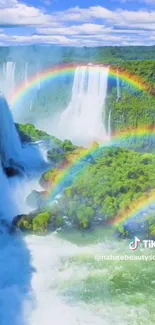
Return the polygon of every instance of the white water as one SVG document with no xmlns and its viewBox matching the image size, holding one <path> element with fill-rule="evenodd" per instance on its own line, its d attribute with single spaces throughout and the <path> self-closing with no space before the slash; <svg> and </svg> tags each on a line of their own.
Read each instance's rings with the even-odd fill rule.
<svg viewBox="0 0 155 325">
<path fill-rule="evenodd" d="M 3 93 L 8 100 L 10 96 L 13 92 L 15 88 L 15 72 L 16 66 L 15 62 L 8 61 L 8 62 L 3 63 L 0 70 L 0 89 Z"/>
<path fill-rule="evenodd" d="M 30 112 L 32 111 L 33 103 L 32 99 L 30 102 L 30 104 L 29 108 Z"/>
<path fill-rule="evenodd" d="M 84 306 L 77 305 L 71 306 L 59 293 L 58 287 L 59 281 L 59 277 L 61 273 L 60 268 L 62 265 L 62 259 L 73 255 L 79 249 L 74 245 L 68 244 L 58 239 L 53 235 L 45 237 L 29 236 L 25 238 L 21 235 L 9 235 L 4 231 L 0 235 L 0 325 L 49 325 L 54 322 L 55 325 L 76 325 L 81 324 L 100 325 L 104 325 L 103 320 L 91 312 Z M 37 164 L 39 159 L 37 152 L 33 147 L 22 148 L 20 141 L 13 122 L 12 116 L 5 98 L 1 94 L 0 99 L 0 136 L 1 144 L 0 151 L 3 162 L 10 164 L 14 161 L 14 165 L 21 164 L 23 168 L 27 168 L 27 161 L 33 172 L 38 168 Z M 1 165 L 0 166 L 0 232 L 2 232 L 2 220 L 4 219 L 9 222 L 18 214 L 29 212 L 26 209 L 25 199 L 32 189 L 38 187 L 38 183 L 35 179 L 21 178 L 17 176 L 8 179 L 5 174 Z M 63 273 L 62 279 L 65 278 Z"/>
<path fill-rule="evenodd" d="M 1 93 L 0 94 L 0 151 L 2 158 L 1 158 L 5 167 L 9 167 L 13 166 L 17 168 L 19 167 L 24 168 L 26 172 L 30 169 L 36 168 L 40 166 L 41 154 L 38 150 L 37 146 L 28 145 L 23 147 L 22 148 L 21 143 L 13 121 L 12 115 L 7 102 Z"/>
<path fill-rule="evenodd" d="M 25 83 L 25 87 L 27 85 L 28 81 L 28 62 L 26 62 L 25 65 L 24 77 Z"/>
<path fill-rule="evenodd" d="M 7 102 L 1 93 L 0 95 L 0 218 L 1 216 L 10 220 L 19 213 L 24 213 L 22 206 L 25 198 L 26 194 L 33 189 L 32 187 L 33 180 L 29 181 L 28 182 L 27 175 L 32 178 L 32 173 L 34 179 L 36 174 L 37 170 L 42 170 L 45 166 L 45 160 L 42 153 L 42 149 L 35 145 L 30 144 L 28 145 L 22 146 L 17 132 L 14 123 L 11 112 L 7 103 Z M 15 177 L 8 179 L 5 174 L 3 170 L 2 166 L 6 168 L 14 168 L 22 176 Z M 22 188 L 22 193 L 20 201 L 21 205 L 21 209 L 19 202 L 19 194 L 16 198 L 16 193 L 20 191 Z"/>
<path fill-rule="evenodd" d="M 80 247 L 57 238 L 54 234 L 47 236 L 25 236 L 14 234 L 10 235 L 0 233 L 0 325 L 114 325 L 126 325 L 131 324 L 136 325 L 145 324 L 154 325 L 153 317 L 147 305 L 151 300 L 144 304 L 133 306 L 124 303 L 118 299 L 116 303 L 109 302 L 99 304 L 95 302 L 89 303 L 80 302 L 74 295 L 79 288 L 84 296 L 87 289 L 85 281 L 90 274 L 93 280 L 92 283 L 102 276 L 102 288 L 106 290 L 106 281 L 109 280 L 109 288 L 113 279 L 130 275 L 129 264 L 124 260 L 124 269 L 119 260 L 115 265 L 113 261 L 102 268 L 104 269 L 97 268 L 94 256 L 98 253 L 102 254 L 119 253 L 126 252 L 121 244 L 110 240 L 105 244 L 87 247 Z M 22 149 L 13 121 L 8 105 L 3 96 L 0 96 L 0 128 L 0 157 L 5 163 L 13 160 L 15 165 L 20 164 L 28 171 L 34 172 L 42 161 L 36 147 L 30 146 Z M 3 219 L 10 221 L 19 213 L 23 213 L 28 212 L 25 202 L 26 197 L 34 188 L 38 188 L 38 183 L 36 179 L 22 178 L 16 176 L 8 179 L 4 173 L 0 162 L 0 224 Z M 88 258 L 87 254 L 92 254 L 92 258 L 85 263 L 82 254 Z M 74 259 L 76 255 L 80 255 L 75 264 Z M 135 291 L 136 298 L 139 299 L 139 293 Z M 141 294 L 140 299 L 145 299 L 145 295 Z M 148 268 L 144 269 L 143 280 L 146 272 Z M 123 299 L 126 299 L 127 294 L 124 294 Z M 143 269 L 140 265 L 140 273 Z M 131 270 L 131 280 L 132 278 L 132 267 Z M 89 288 L 91 293 L 91 285 Z"/>
<path fill-rule="evenodd" d="M 1 93 L 0 94 L 0 152 L 2 156 L 2 160 L 3 160 L 5 166 L 8 167 L 14 163 L 14 162 L 19 163 L 21 159 L 21 143 L 14 124 L 11 112 L 7 103 L 7 102 Z"/>
<path fill-rule="evenodd" d="M 67 270 L 62 272 L 63 267 L 68 259 L 76 254 L 83 252 L 91 251 L 91 248 L 79 248 L 78 246 L 62 240 L 53 235 L 50 235 L 45 237 L 41 237 L 31 236 L 26 239 L 28 247 L 31 251 L 32 255 L 32 261 L 37 271 L 32 278 L 32 288 L 34 295 L 36 298 L 36 305 L 30 314 L 29 323 L 31 325 L 50 325 L 53 323 L 56 325 L 108 325 L 107 320 L 104 321 L 100 316 L 95 315 L 86 304 L 79 304 L 73 301 L 69 302 L 67 297 L 63 297 L 61 294 L 61 281 L 68 281 L 75 277 L 83 279 L 89 271 L 84 272 L 79 269 L 75 271 L 72 265 L 67 265 Z"/>
<path fill-rule="evenodd" d="M 108 122 L 108 133 L 110 139 L 111 136 L 111 110 L 109 111 Z"/>
<path fill-rule="evenodd" d="M 71 139 L 74 143 L 81 144 L 86 144 L 90 143 L 95 140 L 103 142 L 107 135 L 106 121 L 105 112 L 105 103 L 107 91 L 108 75 L 109 71 L 109 67 L 94 66 L 87 65 L 89 66 L 81 66 L 76 68 L 73 85 L 72 92 L 72 97 L 70 102 L 66 110 L 61 114 L 59 122 L 56 128 L 56 135 L 61 138 L 67 138 Z"/>
<path fill-rule="evenodd" d="M 77 253 L 80 250 L 75 245 L 64 242 L 58 239 L 53 235 L 44 237 L 34 236 L 29 236 L 24 239 L 20 236 L 12 237 L 5 235 L 0 237 L 0 243 L 2 248 L 0 251 L 0 262 L 1 266 L 0 271 L 0 325 L 63 325 L 106 325 L 111 323 L 94 314 L 85 304 L 72 304 L 68 303 L 67 299 L 59 294 L 59 285 L 61 280 L 70 279 L 75 271 L 69 267 L 66 272 L 61 272 L 62 265 L 62 261 Z M 79 275 L 76 270 L 76 275 L 81 277 L 81 282 L 85 274 L 79 270 Z"/>
<path fill-rule="evenodd" d="M 0 314 L 0 324 L 3 325 L 106 325 L 126 325 L 131 324 L 135 325 L 146 324 L 153 325 L 154 305 L 151 306 L 151 301 L 142 304 L 129 305 L 122 301 L 129 296 L 125 293 L 119 297 L 119 291 L 115 290 L 114 295 L 117 294 L 117 303 L 112 303 L 112 296 L 108 299 L 107 303 L 100 302 L 96 303 L 94 295 L 92 303 L 86 303 L 73 297 L 78 289 L 85 295 L 86 285 L 85 280 L 90 279 L 98 284 L 97 279 L 102 277 L 102 284 L 100 290 L 105 292 L 105 297 L 110 293 L 106 290 L 107 280 L 110 288 L 112 278 L 122 276 L 122 281 L 128 277 L 132 280 L 132 263 L 125 261 L 122 263 L 113 261 L 98 267 L 94 259 L 96 254 L 101 254 L 109 255 L 112 253 L 117 256 L 123 252 L 128 253 L 128 245 L 124 243 L 119 244 L 114 240 L 107 240 L 102 243 L 90 246 L 80 247 L 58 238 L 53 234 L 46 236 L 36 236 L 32 235 L 24 238 L 16 236 L 17 237 L 0 236 L 0 243 L 2 248 L 0 251 L 0 263 L 2 267 L 0 269 L 0 303 L 1 307 Z M 138 274 L 143 271 L 147 273 L 148 266 L 143 263 L 138 268 L 134 262 L 133 271 L 137 270 Z M 145 295 L 135 292 L 136 299 L 140 298 L 145 302 Z M 88 295 L 92 293 L 90 285 Z M 151 312 L 147 307 L 147 303 L 151 308 Z M 76 261 L 75 264 L 70 258 Z"/>
</svg>

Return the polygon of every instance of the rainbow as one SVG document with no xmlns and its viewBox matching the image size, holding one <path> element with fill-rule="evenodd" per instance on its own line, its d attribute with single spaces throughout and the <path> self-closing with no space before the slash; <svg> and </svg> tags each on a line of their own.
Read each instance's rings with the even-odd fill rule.
<svg viewBox="0 0 155 325">
<path fill-rule="evenodd" d="M 66 163 L 62 163 L 57 170 L 52 173 L 47 195 L 49 202 L 53 201 L 56 195 L 60 193 L 61 189 L 70 185 L 74 182 L 76 178 L 79 174 L 83 173 L 89 164 L 86 160 L 90 155 L 95 155 L 98 151 L 98 146 L 95 145 L 88 149 L 81 148 L 70 154 L 67 158 Z M 44 85 L 55 80 L 60 77 L 73 76 L 78 65 L 72 64 L 68 65 L 62 65 L 53 67 L 42 72 L 38 76 L 33 76 L 28 80 L 26 84 L 24 83 L 17 88 L 11 96 L 10 101 L 13 107 L 34 90 L 38 84 Z M 99 142 L 102 143 L 102 147 L 122 145 L 123 141 L 127 141 L 132 138 L 137 139 L 149 136 L 155 136 L 155 128 L 147 128 L 144 126 L 143 128 L 132 130 L 134 129 L 123 130 L 123 131 L 114 133 L 110 139 L 103 141 L 103 139 L 99 139 Z M 133 204 L 130 209 L 127 209 L 119 214 L 114 221 L 115 224 L 119 224 L 129 219 L 134 216 L 137 212 L 143 209 L 152 202 L 155 198 L 155 193 L 152 193 L 148 198 L 147 194 Z M 143 78 L 133 75 L 127 71 L 122 71 L 120 68 L 119 73 L 119 79 L 128 84 L 136 89 L 144 92 L 149 93 L 149 86 Z M 111 67 L 109 69 L 109 76 L 116 78 L 117 76 L 117 68 Z M 94 65 L 90 68 L 95 72 L 99 65 Z M 81 66 L 86 66 L 85 64 L 81 64 Z M 101 64 L 100 66 L 104 68 Z"/>
<path fill-rule="evenodd" d="M 77 177 L 85 172 L 89 165 L 90 164 L 84 160 L 90 156 L 88 155 L 94 155 L 98 153 L 99 147 L 95 146 L 89 149 L 80 149 L 70 154 L 68 158 L 68 162 L 60 165 L 58 169 L 54 171 L 51 177 L 49 184 L 48 192 L 46 195 L 49 202 L 53 202 L 55 198 L 61 191 L 64 187 L 68 187 L 73 184 Z M 119 213 L 116 217 L 112 219 L 109 223 L 110 224 L 116 227 L 133 218 L 138 216 L 141 211 L 145 212 L 149 205 L 154 204 L 155 207 L 155 190 L 153 190 L 148 193 L 144 193 L 140 198 L 133 202 L 127 207 Z M 105 146 L 99 148 L 106 148 L 106 146 L 114 145 L 118 142 L 124 137 L 125 131 L 121 138 L 120 133 L 118 139 L 115 134 L 113 139 L 108 142 Z M 146 130 L 139 130 L 137 135 L 142 137 L 143 136 L 155 135 L 155 129 L 153 132 L 149 132 L 145 129 Z M 126 138 L 130 135 L 127 131 Z M 133 133 L 135 138 L 136 133 L 135 130 Z"/>
<path fill-rule="evenodd" d="M 98 151 L 98 147 L 95 146 L 89 149 L 80 148 L 74 151 L 69 155 L 67 157 L 67 161 L 60 164 L 58 169 L 57 169 L 52 173 L 51 178 L 48 185 L 48 195 L 49 201 L 52 201 L 55 197 L 56 195 L 60 193 L 61 189 L 72 184 L 75 181 L 76 177 L 80 175 L 80 173 L 84 172 L 84 171 L 88 165 L 89 164 L 85 161 L 87 160 L 90 154 L 91 155 Z"/>
<path fill-rule="evenodd" d="M 108 137 L 104 143 L 102 140 L 102 145 L 98 146 L 94 141 L 94 145 L 87 149 L 80 148 L 72 152 L 67 157 L 67 162 L 60 164 L 59 168 L 53 171 L 51 178 L 48 184 L 48 198 L 51 202 L 59 192 L 65 187 L 67 187 L 73 184 L 75 180 L 80 174 L 84 172 L 89 165 L 88 158 L 93 159 L 93 157 L 99 153 L 99 150 L 103 150 L 109 147 L 113 147 L 122 146 L 126 140 L 133 139 L 139 138 L 138 139 L 152 136 L 155 137 L 155 129 L 143 128 L 139 128 L 141 129 L 123 131 L 113 135 L 109 140 Z M 121 220 L 121 215 L 120 218 Z"/>
<path fill-rule="evenodd" d="M 154 126 L 150 126 L 144 125 L 145 126 L 135 129 L 133 129 L 129 127 L 128 129 L 124 129 L 120 131 L 113 132 L 110 139 L 111 145 L 122 144 L 123 142 L 124 141 L 135 138 L 135 140 L 138 139 L 146 137 L 155 136 L 155 128 Z"/>
<path fill-rule="evenodd" d="M 24 83 L 17 87 L 13 93 L 10 98 L 10 102 L 12 106 L 14 106 L 24 98 L 39 84 L 43 85 L 53 81 L 54 80 L 59 77 L 69 76 L 70 75 L 74 75 L 75 70 L 78 66 L 74 64 L 70 64 L 68 65 L 63 65 L 55 66 L 46 70 L 41 72 L 40 74 L 33 76 L 28 80 L 26 84 Z M 144 79 L 135 75 L 133 75 L 127 71 L 122 71 L 120 68 L 119 73 L 119 78 L 133 87 L 137 89 L 145 92 L 149 92 L 149 86 Z M 111 67 L 109 69 L 109 76 L 117 78 L 117 68 Z M 99 66 L 100 65 L 91 65 L 93 66 L 89 66 L 92 70 L 94 73 Z M 86 65 L 85 64 L 81 65 L 86 67 Z M 101 65 L 100 66 L 104 68 L 105 66 Z"/>
<path fill-rule="evenodd" d="M 153 190 L 149 193 L 146 193 L 138 199 L 137 200 L 132 202 L 131 205 L 119 213 L 118 216 L 111 221 L 111 224 L 118 226 L 131 219 L 137 216 L 141 211 L 145 212 L 151 204 L 153 204 L 155 209 L 155 190 Z"/>
</svg>

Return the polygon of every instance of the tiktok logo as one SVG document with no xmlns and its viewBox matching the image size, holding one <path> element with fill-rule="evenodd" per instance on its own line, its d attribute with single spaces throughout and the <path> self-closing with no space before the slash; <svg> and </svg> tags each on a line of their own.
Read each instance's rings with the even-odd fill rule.
<svg viewBox="0 0 155 325">
<path fill-rule="evenodd" d="M 136 250 L 138 248 L 139 244 L 141 241 L 138 237 L 134 237 L 134 241 L 133 241 L 129 244 L 129 248 L 132 250 Z"/>
</svg>

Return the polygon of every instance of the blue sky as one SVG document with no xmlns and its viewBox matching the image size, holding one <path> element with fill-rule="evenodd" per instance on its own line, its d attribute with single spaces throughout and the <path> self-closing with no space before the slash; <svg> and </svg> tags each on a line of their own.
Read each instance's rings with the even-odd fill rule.
<svg viewBox="0 0 155 325">
<path fill-rule="evenodd" d="M 43 43 L 72 46 L 125 45 L 155 45 L 155 0 L 37 0 L 0 0 L 0 45 L 13 45 L 24 44 Z"/>
</svg>

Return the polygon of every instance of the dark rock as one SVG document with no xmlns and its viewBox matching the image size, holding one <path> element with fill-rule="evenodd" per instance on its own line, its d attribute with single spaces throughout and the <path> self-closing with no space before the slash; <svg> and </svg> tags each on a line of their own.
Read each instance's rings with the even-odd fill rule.
<svg viewBox="0 0 155 325">
<path fill-rule="evenodd" d="M 47 191 L 43 191 L 39 192 L 35 190 L 33 190 L 28 196 L 26 200 L 27 204 L 31 207 L 33 208 L 40 209 L 44 207 L 46 205 L 47 201 L 47 196 L 48 192 Z"/>
<path fill-rule="evenodd" d="M 12 226 L 4 219 L 0 219 L 0 234 L 6 233 L 10 233 L 11 231 Z"/>
<path fill-rule="evenodd" d="M 6 174 L 8 177 L 12 177 L 16 175 L 20 175 L 22 173 L 18 172 L 20 171 L 12 167 L 7 167 L 9 168 L 4 168 L 4 170 Z"/>
<path fill-rule="evenodd" d="M 17 227 L 18 223 L 23 219 L 28 217 L 27 216 L 26 214 L 20 214 L 22 215 L 18 215 L 13 219 L 12 224 L 13 227 Z"/>
<path fill-rule="evenodd" d="M 31 228 L 32 221 L 35 216 L 34 214 L 30 214 L 28 215 L 24 214 L 22 215 L 18 215 L 13 219 L 12 224 L 12 229 L 14 229 L 18 228 L 23 231 L 28 230 L 28 226 L 27 228 L 24 223 L 26 221 L 29 227 Z"/>
</svg>

